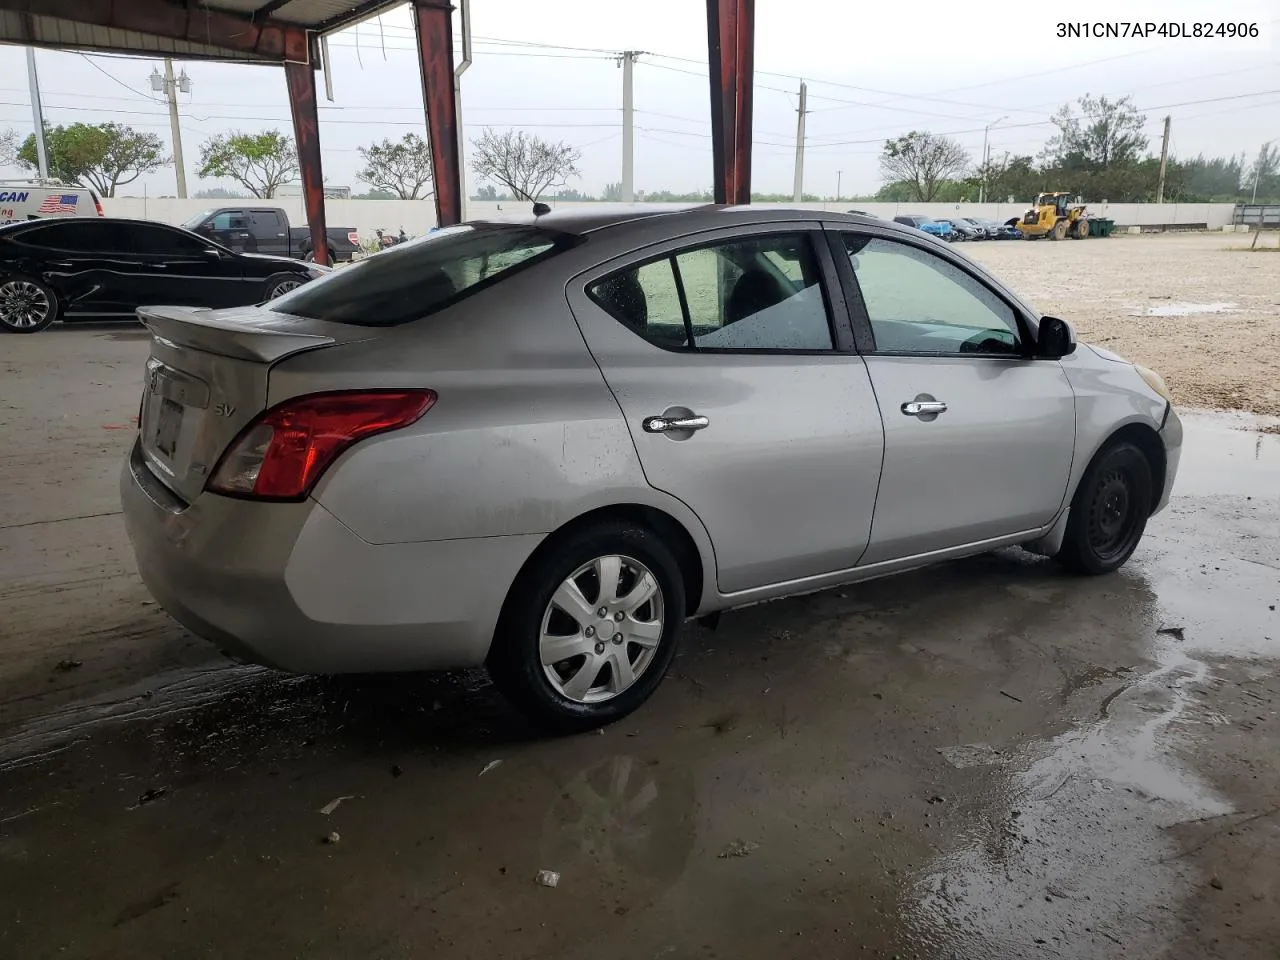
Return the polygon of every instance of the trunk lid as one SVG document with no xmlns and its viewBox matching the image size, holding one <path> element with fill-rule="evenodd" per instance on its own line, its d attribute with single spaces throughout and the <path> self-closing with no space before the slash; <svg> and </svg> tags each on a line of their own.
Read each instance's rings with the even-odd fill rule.
<svg viewBox="0 0 1280 960">
<path fill-rule="evenodd" d="M 149 468 L 162 482 L 188 503 L 200 494 L 228 444 L 267 406 L 269 372 L 272 364 L 297 353 L 370 338 L 371 330 L 297 317 L 257 307 L 222 310 L 161 306 L 138 308 L 138 317 L 153 335 L 139 418 L 142 451 Z"/>
</svg>

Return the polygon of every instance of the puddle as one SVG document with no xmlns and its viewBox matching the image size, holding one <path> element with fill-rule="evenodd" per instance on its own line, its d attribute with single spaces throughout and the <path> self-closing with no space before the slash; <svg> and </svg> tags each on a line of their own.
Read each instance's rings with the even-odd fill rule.
<svg viewBox="0 0 1280 960">
<path fill-rule="evenodd" d="M 1164 648 L 1161 665 L 1103 700 L 1098 717 L 1047 741 L 1029 744 L 1018 750 L 1024 769 L 1011 775 L 1003 791 L 1008 808 L 989 812 L 988 829 L 930 864 L 919 874 L 903 911 L 923 941 L 958 957 L 1022 956 L 1035 947 L 1050 947 L 1056 957 L 1093 957 L 1112 954 L 1111 946 L 1123 944 L 1127 955 L 1154 955 L 1175 931 L 1176 922 L 1169 908 L 1185 885 L 1176 840 L 1168 831 L 1174 824 L 1233 813 L 1235 808 L 1173 754 L 1171 731 L 1212 720 L 1202 716 L 1194 689 L 1209 679 L 1209 667 L 1170 646 Z M 1145 918 L 1143 926 L 1131 923 L 1134 916 Z"/>
<path fill-rule="evenodd" d="M 1179 317 L 1237 312 L 1238 304 L 1234 302 L 1199 303 L 1176 301 L 1160 302 L 1138 307 L 1130 305 L 1131 315 L 1136 316 L 1163 317 Z"/>
<path fill-rule="evenodd" d="M 1184 441 L 1174 491 L 1174 497 L 1238 496 L 1274 499 L 1280 498 L 1280 436 L 1262 431 L 1273 424 L 1272 420 L 1245 414 L 1180 411 L 1184 429 Z"/>
</svg>

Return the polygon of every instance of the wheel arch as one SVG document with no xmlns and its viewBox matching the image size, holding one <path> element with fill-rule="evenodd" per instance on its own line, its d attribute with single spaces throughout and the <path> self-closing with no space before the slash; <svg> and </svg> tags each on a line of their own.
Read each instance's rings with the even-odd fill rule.
<svg viewBox="0 0 1280 960">
<path fill-rule="evenodd" d="M 685 617 L 693 616 L 702 604 L 703 591 L 706 584 L 706 559 L 695 538 L 683 524 L 669 513 L 657 507 L 639 503 L 620 503 L 595 508 L 578 515 L 547 535 L 524 562 L 514 579 L 504 607 L 519 584 L 541 563 L 543 557 L 563 538 L 583 528 L 610 521 L 621 521 L 635 523 L 651 530 L 658 535 L 674 554 L 684 582 L 686 598 Z"/>
<path fill-rule="evenodd" d="M 1167 467 L 1167 455 L 1163 444 L 1156 430 L 1146 423 L 1133 422 L 1119 428 L 1106 437 L 1094 452 L 1089 461 L 1091 463 L 1104 451 L 1118 443 L 1125 442 L 1131 443 L 1141 451 L 1149 464 L 1152 476 L 1152 508 L 1154 509 L 1159 500 L 1159 492 L 1164 489 Z"/>
</svg>

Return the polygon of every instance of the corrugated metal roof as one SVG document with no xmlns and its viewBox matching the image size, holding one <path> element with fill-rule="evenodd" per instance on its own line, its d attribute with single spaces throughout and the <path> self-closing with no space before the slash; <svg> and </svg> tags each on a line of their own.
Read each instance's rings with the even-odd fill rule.
<svg viewBox="0 0 1280 960">
<path fill-rule="evenodd" d="M 259 59 L 243 54 L 233 54 L 222 48 L 113 28 L 75 22 L 58 18 L 0 10 L 0 42 L 8 42 L 53 47 L 106 51 L 147 55 L 248 60 Z"/>
<path fill-rule="evenodd" d="M 30 13 L 20 9 L 0 9 L 0 42 L 144 55 L 208 58 L 260 62 L 267 58 L 245 51 L 228 49 L 216 44 L 195 42 L 82 21 L 63 4 L 58 16 Z M 260 23 L 268 20 L 312 30 L 330 31 L 354 23 L 401 4 L 403 0 L 241 0 L 204 0 L 204 8 L 248 19 L 257 16 Z M 100 5 L 85 5 L 99 12 Z M 18 0 L 13 6 L 28 6 Z"/>
</svg>

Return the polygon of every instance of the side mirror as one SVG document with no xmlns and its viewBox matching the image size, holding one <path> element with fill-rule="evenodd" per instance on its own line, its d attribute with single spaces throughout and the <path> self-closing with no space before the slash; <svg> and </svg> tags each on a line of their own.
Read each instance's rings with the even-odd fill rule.
<svg viewBox="0 0 1280 960">
<path fill-rule="evenodd" d="M 1035 356 L 1039 358 L 1048 359 L 1059 359 L 1074 353 L 1077 343 L 1073 328 L 1065 321 L 1056 317 L 1044 316 L 1039 323 Z"/>
</svg>

